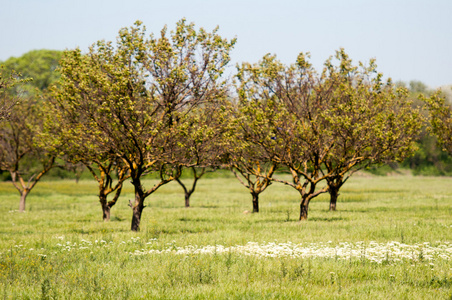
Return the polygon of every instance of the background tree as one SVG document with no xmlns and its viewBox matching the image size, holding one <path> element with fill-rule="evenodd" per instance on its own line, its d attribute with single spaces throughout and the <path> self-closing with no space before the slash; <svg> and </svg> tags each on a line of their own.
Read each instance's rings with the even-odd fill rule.
<svg viewBox="0 0 452 300">
<path fill-rule="evenodd" d="M 19 57 L 12 57 L 3 62 L 5 69 L 10 72 L 15 71 L 21 75 L 17 77 L 22 79 L 29 78 L 34 79 L 25 83 L 21 88 L 24 95 L 34 95 L 38 92 L 36 90 L 43 91 L 47 90 L 50 85 L 58 80 L 60 74 L 54 70 L 56 70 L 63 53 L 62 51 L 42 49 L 43 50 L 33 50 L 26 53 Z"/>
<path fill-rule="evenodd" d="M 261 193 L 265 191 L 267 187 L 271 185 L 272 181 L 271 179 L 277 168 L 277 164 L 272 162 L 262 162 L 257 159 L 253 161 L 246 151 L 252 152 L 251 148 L 240 152 L 244 155 L 240 158 L 236 157 L 230 161 L 230 169 L 242 185 L 249 190 L 252 198 L 252 213 L 259 213 L 259 197 Z"/>
<path fill-rule="evenodd" d="M 430 117 L 431 130 L 438 139 L 438 141 L 444 150 L 447 151 L 452 156 L 452 123 L 451 104 L 447 102 L 445 96 L 440 91 L 436 91 L 430 98 L 423 97 L 423 99 L 427 105 L 429 111 Z"/>
<path fill-rule="evenodd" d="M 65 169 L 73 173 L 75 177 L 75 182 L 78 183 L 79 183 L 80 180 L 85 170 L 86 172 L 86 168 L 84 164 L 80 162 L 74 163 L 67 162 L 65 166 Z"/>
<path fill-rule="evenodd" d="M 188 24 L 183 20 L 177 23 L 176 30 L 168 36 L 166 28 L 162 30 L 160 38 L 145 37 L 145 28 L 140 22 L 136 22 L 134 27 L 121 29 L 116 46 L 109 42 L 101 41 L 91 47 L 89 53 L 83 56 L 79 50 L 68 51 L 61 62 L 62 77 L 56 99 L 61 106 L 71 105 L 81 120 L 86 119 L 85 124 L 89 124 L 96 136 L 101 153 L 120 159 L 128 167 L 135 192 L 135 199 L 129 203 L 133 210 L 131 230 L 138 231 L 145 199 L 163 185 L 180 176 L 180 168 L 177 162 L 180 150 L 175 140 L 170 138 L 172 128 L 179 118 L 201 104 L 214 101 L 225 93 L 226 83 L 220 77 L 229 59 L 229 52 L 235 42 L 222 39 L 215 31 L 208 33 L 202 29 L 196 31 L 193 24 Z M 159 173 L 160 181 L 150 188 L 145 188 L 142 183 L 142 176 L 152 171 Z"/>
<path fill-rule="evenodd" d="M 428 124 L 426 123 L 422 128 L 418 137 L 417 142 L 418 149 L 413 156 L 407 158 L 401 165 L 401 167 L 410 168 L 415 175 L 437 176 L 439 175 L 443 176 L 452 174 L 452 157 L 439 145 L 437 137 L 428 130 Z M 409 99 L 416 105 L 422 107 L 422 113 L 426 118 L 430 114 L 427 107 L 422 99 L 429 98 L 434 95 L 434 91 L 428 88 L 424 83 L 417 81 L 410 81 L 408 85 L 409 95 Z M 445 87 L 441 89 L 443 93 L 442 97 L 446 98 L 446 103 L 452 99 L 449 92 L 450 87 Z"/>
<path fill-rule="evenodd" d="M 177 183 L 181 186 L 184 192 L 184 204 L 186 208 L 190 208 L 190 199 L 196 188 L 198 181 L 209 171 L 213 171 L 216 169 L 208 169 L 208 167 L 197 167 L 193 166 L 189 168 L 186 168 L 189 170 L 191 177 L 193 181 L 192 181 L 190 186 L 185 182 L 182 180 L 182 176 L 178 177 L 175 179 Z"/>
<path fill-rule="evenodd" d="M 0 122 L 8 118 L 13 108 L 17 103 L 20 99 L 21 95 L 20 88 L 24 84 L 30 81 L 32 79 L 18 79 L 19 75 L 13 70 L 9 71 L 5 70 L 4 66 L 0 66 Z"/>
</svg>

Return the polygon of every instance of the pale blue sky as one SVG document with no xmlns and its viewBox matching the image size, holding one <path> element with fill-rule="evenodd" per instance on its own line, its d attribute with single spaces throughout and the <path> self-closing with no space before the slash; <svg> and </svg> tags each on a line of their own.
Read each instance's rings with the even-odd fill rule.
<svg viewBox="0 0 452 300">
<path fill-rule="evenodd" d="M 265 53 L 275 53 L 285 64 L 293 63 L 299 52 L 311 52 L 313 65 L 320 69 L 323 62 L 342 46 L 354 61 L 365 61 L 376 57 L 379 71 L 396 80 L 421 80 L 432 88 L 452 83 L 452 0 L 387 0 L 379 1 L 357 0 L 282 0 L 278 1 L 262 0 L 258 1 L 236 0 L 223 1 L 211 0 L 164 0 L 160 1 L 148 0 L 80 0 L 76 1 L 62 0 L 0 0 L 0 61 L 13 56 L 19 56 L 33 49 L 54 49 L 61 50 L 79 47 L 84 51 L 91 44 L 101 39 L 114 40 L 120 28 L 130 26 L 138 19 L 143 21 L 149 32 L 158 33 L 166 23 L 171 30 L 178 20 L 184 18 L 210 31 L 219 24 L 221 35 L 230 38 L 237 36 L 238 41 L 232 55 L 231 70 L 238 61 L 257 62 Z"/>
</svg>

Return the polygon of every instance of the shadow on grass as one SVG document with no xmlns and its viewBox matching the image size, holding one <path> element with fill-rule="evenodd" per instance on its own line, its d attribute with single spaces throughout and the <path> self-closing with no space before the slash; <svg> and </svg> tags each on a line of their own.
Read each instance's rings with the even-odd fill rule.
<svg viewBox="0 0 452 300">
<path fill-rule="evenodd" d="M 183 218 L 179 218 L 178 221 L 185 222 L 211 222 L 212 220 L 213 219 L 203 218 L 193 218 L 181 217 Z"/>
<path fill-rule="evenodd" d="M 85 234 L 89 235 L 94 234 L 105 234 L 109 233 L 126 232 L 130 232 L 130 229 L 126 228 L 116 228 L 112 229 L 108 228 L 90 229 L 87 229 L 73 228 L 68 230 L 68 233 L 73 233 L 85 235 Z"/>
<path fill-rule="evenodd" d="M 178 219 L 177 220 L 181 222 L 185 222 L 190 223 L 190 222 L 199 223 L 206 223 L 213 224 L 219 221 L 213 218 L 203 218 L 197 217 L 191 218 L 187 217 L 183 217 Z M 235 223 L 238 221 L 235 219 L 221 219 L 221 223 L 226 224 L 230 224 Z"/>
<path fill-rule="evenodd" d="M 308 222 L 311 221 L 315 222 L 316 221 L 332 222 L 341 221 L 347 221 L 351 220 L 347 217 L 310 217 L 309 219 L 308 217 Z"/>
<path fill-rule="evenodd" d="M 206 233 L 210 233 L 214 231 L 214 229 L 212 228 L 185 228 L 181 229 L 167 228 L 157 228 L 153 229 L 148 229 L 144 232 L 148 235 L 152 235 L 150 236 L 158 237 L 159 235 L 170 234 L 168 235 L 181 234 L 193 234 Z"/>
<path fill-rule="evenodd" d="M 368 213 L 369 211 L 370 210 L 362 209 L 340 209 L 340 212 L 353 213 Z"/>
<path fill-rule="evenodd" d="M 284 223 L 288 222 L 287 218 L 282 218 L 283 217 L 276 219 L 277 218 L 269 219 L 264 219 L 256 220 L 252 223 Z M 293 218 L 290 220 L 291 221 Z"/>
<path fill-rule="evenodd" d="M 178 204 L 170 205 L 159 204 L 151 207 L 153 207 L 153 208 L 164 209 L 171 209 L 169 210 L 178 209 L 186 209 L 190 210 L 203 209 L 213 209 L 220 208 L 220 206 L 216 205 L 207 205 L 195 206 L 191 206 L 188 208 L 182 206 Z M 150 207 L 152 206 L 148 206 Z"/>
<path fill-rule="evenodd" d="M 202 205 L 200 206 L 196 206 L 193 208 L 204 208 L 202 209 L 206 208 L 209 209 L 214 208 L 218 208 L 221 206 L 215 205 Z"/>
<path fill-rule="evenodd" d="M 386 194 L 403 193 L 407 193 L 411 192 L 411 190 L 405 189 L 388 189 L 384 188 L 380 189 L 355 189 L 349 188 L 351 189 L 345 189 L 342 191 L 345 195 L 345 193 L 356 194 Z"/>
</svg>

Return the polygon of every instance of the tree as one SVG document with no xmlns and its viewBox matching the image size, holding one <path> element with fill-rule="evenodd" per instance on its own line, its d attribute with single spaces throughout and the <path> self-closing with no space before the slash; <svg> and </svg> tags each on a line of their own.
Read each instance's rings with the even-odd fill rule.
<svg viewBox="0 0 452 300">
<path fill-rule="evenodd" d="M 7 170 L 11 174 L 12 182 L 15 187 L 20 193 L 20 199 L 19 212 L 25 212 L 26 199 L 30 192 L 40 180 L 52 167 L 55 161 L 55 157 L 51 155 L 43 148 L 38 146 L 36 140 L 42 128 L 43 113 L 39 108 L 43 105 L 34 97 L 22 98 L 17 108 L 12 110 L 7 121 L 0 124 L 0 169 Z"/>
<path fill-rule="evenodd" d="M 228 156 L 227 165 L 241 184 L 251 193 L 252 201 L 253 213 L 259 213 L 259 196 L 272 184 L 272 177 L 277 168 L 278 164 L 274 158 L 274 145 L 276 141 L 275 133 L 276 129 L 274 121 L 278 118 L 278 110 L 274 102 L 247 98 L 244 92 L 244 88 L 245 81 L 241 81 L 241 85 L 236 87 L 240 98 L 231 112 L 230 123 L 233 127 L 231 137 L 228 143 Z M 238 78 L 243 78 L 247 64 L 243 64 L 239 69 Z"/>
<path fill-rule="evenodd" d="M 66 162 L 66 164 L 64 168 L 65 169 L 73 173 L 75 178 L 75 182 L 78 184 L 83 173 L 87 168 L 86 168 L 84 164 L 80 162 L 74 163 Z"/>
<path fill-rule="evenodd" d="M 97 152 L 97 145 L 90 140 L 89 132 L 80 128 L 71 128 L 67 122 L 72 115 L 65 114 L 63 119 L 58 110 L 54 110 L 49 116 L 58 117 L 58 121 L 53 120 L 46 123 L 45 136 L 41 136 L 41 142 L 44 147 L 73 166 L 82 165 L 88 170 L 97 182 L 99 191 L 98 195 L 102 210 L 102 216 L 104 221 L 109 221 L 112 207 L 116 204 L 121 193 L 124 181 L 129 178 L 128 168 L 122 161 L 110 156 Z M 114 193 L 114 198 L 108 201 L 108 195 Z"/>
<path fill-rule="evenodd" d="M 245 65 L 244 72 L 245 76 L 238 77 L 242 82 L 241 94 L 249 99 L 255 98 L 276 103 L 281 112 L 280 117 L 269 121 L 273 123 L 275 129 L 265 135 L 250 140 L 253 144 L 262 146 L 268 152 L 273 153 L 272 160 L 287 167 L 292 177 L 292 182 L 277 178 L 272 178 L 272 180 L 291 186 L 299 192 L 301 197 L 300 206 L 300 220 L 307 218 L 309 202 L 319 194 L 327 192 L 327 187 L 316 189 L 318 183 L 325 179 L 327 175 L 323 174 L 322 165 L 331 145 L 331 137 L 327 128 L 320 118 L 326 107 L 324 94 L 330 91 L 319 89 L 320 85 L 311 66 L 305 59 L 304 55 L 300 54 L 296 64 L 288 67 L 277 61 L 275 56 L 267 55 L 258 63 L 253 65 Z M 266 144 L 261 143 L 266 140 Z"/>
<path fill-rule="evenodd" d="M 375 66 L 372 60 L 368 68 L 361 65 L 361 69 L 353 65 L 342 49 L 335 54 L 339 65 L 334 67 L 331 59 L 327 60 L 321 74 L 317 74 L 307 59 L 308 55 L 301 53 L 298 57 L 296 63 L 288 67 L 277 61 L 275 56 L 267 55 L 257 64 L 246 68 L 247 77 L 242 77 L 244 94 L 249 98 L 255 97 L 280 103 L 287 112 L 287 117 L 274 121 L 277 129 L 276 139 L 280 148 L 273 157 L 274 161 L 287 166 L 292 177 L 292 182 L 276 178 L 272 179 L 293 187 L 300 193 L 300 220 L 307 218 L 310 201 L 319 195 L 330 191 L 334 201 L 337 197 L 339 189 L 347 179 L 346 174 L 351 175 L 355 169 L 366 165 L 399 158 L 405 152 L 410 153 L 416 131 L 420 125 L 417 112 L 404 102 L 406 91 L 401 90 L 395 92 L 392 83 L 382 84 L 381 73 L 372 78 Z M 328 183 L 319 189 L 318 184 L 325 180 Z M 260 144 L 257 139 L 253 139 L 254 144 Z"/>
<path fill-rule="evenodd" d="M 422 99 L 427 105 L 429 111 L 431 130 L 437 138 L 439 143 L 445 151 L 452 155 L 452 122 L 451 105 L 447 103 L 445 98 L 441 91 L 436 91 L 431 97 L 427 97 L 423 96 Z"/>
<path fill-rule="evenodd" d="M 424 94 L 428 92 L 428 86 L 422 82 L 421 81 L 413 80 L 409 82 L 409 91 L 412 93 L 416 94 L 420 93 Z"/>
<path fill-rule="evenodd" d="M 41 93 L 55 77 L 55 70 L 58 52 L 35 51 L 18 58 L 9 58 L 0 69 L 0 121 L 6 119 L 8 120 L 0 125 L 0 169 L 9 171 L 14 185 L 21 195 L 19 210 L 25 212 L 26 197 L 37 183 L 54 165 L 55 157 L 48 153 L 45 148 L 38 146 L 38 139 L 43 123 L 43 117 Z M 12 109 L 16 104 L 18 108 Z M 35 87 L 39 88 L 35 91 Z"/>
<path fill-rule="evenodd" d="M 325 119 L 326 124 L 331 130 L 334 145 L 324 163 L 326 170 L 330 175 L 326 179 L 330 196 L 330 210 L 336 210 L 336 206 L 339 190 L 348 179 L 357 171 L 372 165 L 400 161 L 413 154 L 416 149 L 415 142 L 422 124 L 422 118 L 420 112 L 408 98 L 408 91 L 402 87 L 396 88 L 390 79 L 385 84 L 382 80 L 382 73 L 377 73 L 375 60 L 371 59 L 368 67 L 360 63 L 360 67 L 353 65 L 352 61 L 342 49 L 335 54 L 339 65 L 333 66 L 331 59 L 326 62 L 327 77 L 334 83 L 331 87 L 334 91 Z"/>
<path fill-rule="evenodd" d="M 122 31 L 116 48 L 110 43 L 101 41 L 91 47 L 89 53 L 84 56 L 79 49 L 66 52 L 61 61 L 61 79 L 54 93 L 54 107 L 58 109 L 60 120 L 49 122 L 58 125 L 64 118 L 70 122 L 65 129 L 65 138 L 71 141 L 69 145 L 81 145 L 74 154 L 76 160 L 82 161 L 87 165 L 97 165 L 100 172 L 99 178 L 94 167 L 90 171 L 99 183 L 99 197 L 103 210 L 103 215 L 108 218 L 108 206 L 105 202 L 107 194 L 104 190 L 108 185 L 110 174 L 112 163 L 118 160 L 129 170 L 139 207 L 134 209 L 132 221 L 132 230 L 138 230 L 144 198 L 170 180 L 164 177 L 164 165 L 155 159 L 161 159 L 165 144 L 163 139 L 158 139 L 159 119 L 151 117 L 156 113 L 156 106 L 146 91 L 143 72 L 139 68 L 139 63 L 135 58 L 143 45 L 138 27 L 129 34 L 128 30 Z M 141 177 L 146 173 L 159 167 L 163 170 L 161 181 L 147 191 L 141 184 Z M 126 38 L 134 38 L 129 45 Z"/>
<path fill-rule="evenodd" d="M 74 104 L 57 100 L 60 96 L 61 90 L 57 87 L 52 88 L 53 96 L 48 97 L 46 104 L 47 109 L 44 130 L 41 134 L 40 139 L 40 145 L 56 156 L 61 158 L 69 164 L 75 166 L 81 164 L 88 169 L 98 184 L 99 195 L 99 201 L 101 205 L 103 220 L 109 222 L 112 208 L 116 204 L 122 190 L 123 182 L 130 177 L 127 166 L 120 160 L 106 152 L 103 146 L 108 140 L 99 136 L 94 124 L 89 122 L 86 118 L 81 118 Z M 108 202 L 108 194 L 115 193 L 113 199 Z"/>
<path fill-rule="evenodd" d="M 145 199 L 163 185 L 180 176 L 181 168 L 177 163 L 180 150 L 176 140 L 171 138 L 177 119 L 204 103 L 214 102 L 225 93 L 226 82 L 220 78 L 225 66 L 229 60 L 229 53 L 236 40 L 229 42 L 216 34 L 217 28 L 211 34 L 202 29 L 195 30 L 193 25 L 182 20 L 176 24 L 176 30 L 168 36 L 166 28 L 162 29 L 160 38 L 145 37 L 145 28 L 138 20 L 133 27 L 120 30 L 116 46 L 109 42 L 100 41 L 91 47 L 89 53 L 82 55 L 80 50 L 67 51 L 61 62 L 62 79 L 55 98 L 60 107 L 68 107 L 81 121 L 79 126 L 90 127 L 99 150 L 99 154 L 120 159 L 128 168 L 135 191 L 135 199 L 129 203 L 133 211 L 131 230 L 138 231 Z M 142 183 L 142 176 L 152 171 L 158 172 L 160 181 L 150 188 L 145 188 Z"/>
</svg>

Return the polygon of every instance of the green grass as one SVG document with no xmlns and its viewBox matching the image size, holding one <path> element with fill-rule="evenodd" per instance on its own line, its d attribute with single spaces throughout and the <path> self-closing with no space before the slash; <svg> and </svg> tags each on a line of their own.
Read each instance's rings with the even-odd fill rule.
<svg viewBox="0 0 452 300">
<path fill-rule="evenodd" d="M 434 247 L 452 242 L 452 178 L 397 176 L 393 177 L 363 176 L 350 179 L 341 191 L 337 212 L 328 212 L 328 195 L 322 195 L 311 202 L 308 222 L 298 222 L 299 195 L 293 189 L 276 183 L 260 196 L 260 214 L 244 214 L 244 210 L 251 210 L 251 196 L 234 178 L 209 178 L 201 180 L 191 200 L 191 208 L 185 209 L 182 189 L 175 183 L 170 183 L 148 198 L 142 218 L 141 231 L 136 233 L 130 231 L 131 211 L 127 204 L 133 196 L 133 188 L 127 184 L 117 205 L 112 209 L 112 220 L 108 224 L 103 221 L 95 183 L 90 181 L 45 181 L 38 184 L 27 199 L 27 213 L 17 213 L 19 197 L 10 182 L 0 182 L 0 296 L 4 299 L 450 299 L 452 295 L 452 261 L 436 257 L 431 261 L 418 254 L 418 259 L 397 261 L 390 257 L 381 264 L 357 257 L 346 259 L 279 256 L 273 257 L 248 256 L 234 251 L 205 254 L 178 254 L 176 250 L 191 246 L 201 247 L 219 245 L 226 247 L 243 246 L 252 241 L 264 245 L 273 242 L 337 247 L 343 243 L 363 242 L 366 246 L 372 241 L 383 244 L 393 241 L 410 245 L 429 243 Z M 160 254 L 148 250 L 174 250 Z"/>
</svg>

